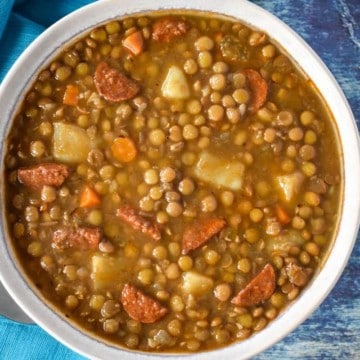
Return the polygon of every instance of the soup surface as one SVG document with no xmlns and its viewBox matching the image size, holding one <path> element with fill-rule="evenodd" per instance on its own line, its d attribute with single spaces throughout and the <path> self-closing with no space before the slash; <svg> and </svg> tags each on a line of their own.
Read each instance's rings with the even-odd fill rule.
<svg viewBox="0 0 360 360">
<path fill-rule="evenodd" d="M 69 46 L 40 73 L 24 99 L 7 139 L 6 172 L 7 218 L 13 245 L 28 276 L 46 299 L 62 314 L 96 336 L 125 347 L 146 351 L 193 352 L 221 347 L 246 338 L 261 330 L 300 294 L 320 265 L 333 239 L 341 206 L 342 172 L 339 147 L 333 120 L 312 82 L 301 73 L 290 59 L 263 33 L 231 20 L 189 12 L 170 16 L 156 15 L 126 18 L 100 26 Z"/>
</svg>

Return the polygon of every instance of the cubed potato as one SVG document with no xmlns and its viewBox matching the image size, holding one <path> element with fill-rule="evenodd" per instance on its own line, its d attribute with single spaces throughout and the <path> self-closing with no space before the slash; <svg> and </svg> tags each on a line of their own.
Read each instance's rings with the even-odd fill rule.
<svg viewBox="0 0 360 360">
<path fill-rule="evenodd" d="M 193 174 L 200 180 L 204 182 L 220 188 L 227 188 L 236 191 L 240 190 L 242 186 L 245 167 L 243 163 L 223 157 L 211 154 L 207 152 L 200 153 L 200 155 Z"/>
<path fill-rule="evenodd" d="M 128 264 L 124 260 L 120 260 L 113 257 L 105 256 L 102 254 L 96 254 L 92 256 L 92 266 L 91 277 L 93 285 L 94 290 L 108 289 L 112 289 L 118 284 L 122 282 L 127 275 L 126 269 Z"/>
<path fill-rule="evenodd" d="M 202 295 L 212 290 L 214 285 L 214 284 L 213 280 L 209 277 L 205 276 L 194 271 L 187 271 L 189 272 L 184 272 L 182 276 L 182 288 L 185 293 L 195 295 Z"/>
<path fill-rule="evenodd" d="M 280 194 L 283 201 L 289 202 L 293 201 L 296 196 L 300 193 L 301 187 L 303 183 L 305 178 L 303 174 L 299 172 L 296 172 L 288 175 L 276 176 L 275 181 L 280 191 Z"/>
<path fill-rule="evenodd" d="M 301 235 L 298 231 L 291 230 L 287 232 L 284 232 L 277 236 L 272 236 L 265 239 L 266 249 L 270 255 L 280 254 L 278 255 L 286 254 L 290 251 L 291 247 L 296 246 L 302 246 L 306 241 Z"/>
<path fill-rule="evenodd" d="M 60 122 L 54 123 L 53 146 L 53 155 L 56 160 L 67 163 L 78 163 L 86 161 L 88 153 L 90 149 L 91 145 L 90 140 L 85 130 L 75 125 Z"/>
<path fill-rule="evenodd" d="M 189 97 L 190 93 L 188 84 L 184 73 L 179 67 L 175 66 L 171 66 L 169 69 L 165 79 L 162 85 L 161 91 L 163 96 L 167 98 L 174 99 L 185 99 Z"/>
</svg>

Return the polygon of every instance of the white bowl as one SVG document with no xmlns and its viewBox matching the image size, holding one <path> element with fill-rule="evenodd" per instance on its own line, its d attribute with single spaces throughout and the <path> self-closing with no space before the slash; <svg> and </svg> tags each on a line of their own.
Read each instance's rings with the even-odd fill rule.
<svg viewBox="0 0 360 360">
<path fill-rule="evenodd" d="M 248 358 L 266 349 L 284 337 L 308 317 L 320 304 L 334 286 L 346 265 L 355 241 L 359 224 L 360 204 L 360 167 L 358 131 L 353 116 L 346 99 L 331 73 L 310 47 L 292 30 L 277 18 L 256 5 L 244 0 L 193 0 L 189 2 L 182 0 L 163 0 L 156 3 L 152 0 L 125 1 L 103 0 L 85 7 L 62 19 L 46 31 L 25 51 L 12 68 L 2 83 L 0 90 L 0 137 L 3 141 L 7 136 L 13 116 L 24 95 L 28 91 L 41 68 L 62 51 L 63 45 L 97 25 L 128 14 L 161 9 L 188 9 L 201 10 L 229 15 L 264 31 L 291 55 L 304 71 L 314 82 L 322 94 L 335 118 L 342 143 L 342 152 L 344 163 L 344 192 L 342 212 L 337 236 L 330 253 L 320 272 L 302 293 L 300 297 L 262 331 L 244 341 L 234 344 L 222 349 L 190 355 L 184 354 L 146 354 L 127 350 L 108 345 L 85 334 L 54 312 L 29 285 L 16 260 L 6 235 L 6 228 L 2 228 L 2 237 L 0 243 L 0 278 L 7 290 L 26 313 L 56 339 L 77 352 L 91 358 L 108 359 L 120 358 L 133 359 L 157 359 L 164 356 L 168 359 L 185 357 L 196 359 L 216 359 L 230 357 L 238 359 Z M 6 224 L 3 190 L 0 195 L 2 223 Z M 3 173 L 4 153 L 4 140 L 1 144 L 2 163 L 1 168 Z"/>
</svg>

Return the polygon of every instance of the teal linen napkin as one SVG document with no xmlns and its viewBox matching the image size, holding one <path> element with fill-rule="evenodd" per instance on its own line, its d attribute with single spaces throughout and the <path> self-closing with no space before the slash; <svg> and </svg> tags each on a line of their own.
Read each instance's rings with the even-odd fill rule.
<svg viewBox="0 0 360 360">
<path fill-rule="evenodd" d="M 12 65 L 29 44 L 48 27 L 61 18 L 75 10 L 94 1 L 95 0 L 4 0 L 0 0 L 0 83 Z"/>
<path fill-rule="evenodd" d="M 21 324 L 0 316 L 0 359 L 3 360 L 59 360 L 83 360 L 84 358 L 76 354 L 58 342 L 44 331 L 38 325 Z"/>
<path fill-rule="evenodd" d="M 59 19 L 71 12 L 81 7 L 94 1 L 92 0 L 0 0 L 0 84 L 3 79 L 10 68 L 20 55 L 32 41 L 48 27 Z M 0 316 L 0 360 L 46 360 L 83 360 L 84 358 L 61 344 L 36 325 L 22 324 Z"/>
</svg>

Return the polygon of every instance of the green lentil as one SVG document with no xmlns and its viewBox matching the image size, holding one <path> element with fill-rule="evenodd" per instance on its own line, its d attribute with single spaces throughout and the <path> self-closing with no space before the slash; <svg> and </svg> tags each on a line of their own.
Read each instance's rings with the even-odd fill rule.
<svg viewBox="0 0 360 360">
<path fill-rule="evenodd" d="M 92 225 L 97 226 L 101 224 L 103 220 L 103 218 L 101 210 L 95 209 L 90 212 L 87 218 L 87 222 Z"/>
</svg>

